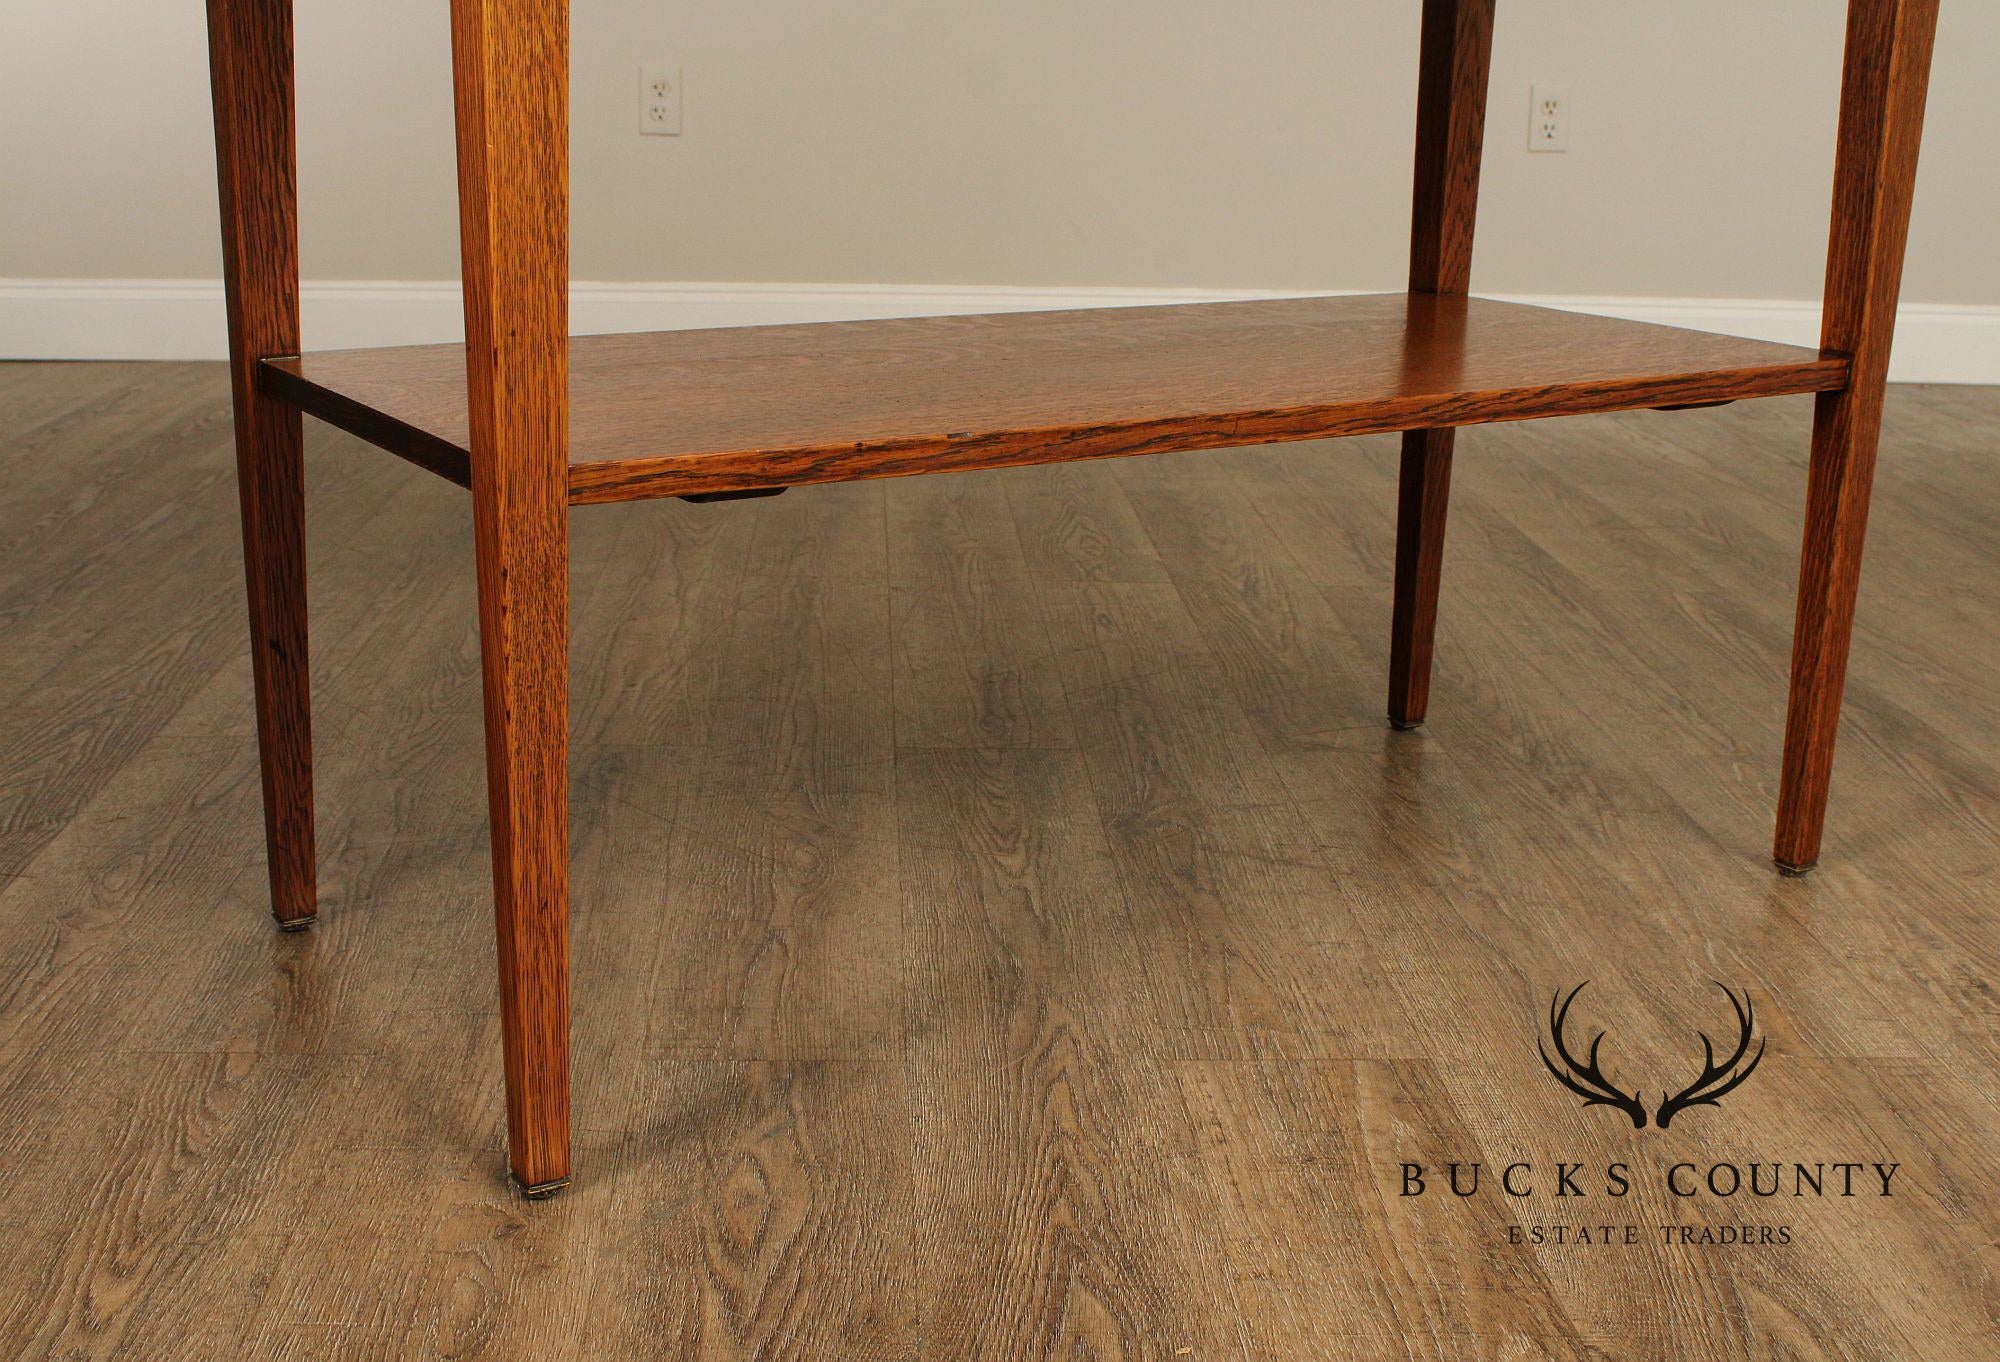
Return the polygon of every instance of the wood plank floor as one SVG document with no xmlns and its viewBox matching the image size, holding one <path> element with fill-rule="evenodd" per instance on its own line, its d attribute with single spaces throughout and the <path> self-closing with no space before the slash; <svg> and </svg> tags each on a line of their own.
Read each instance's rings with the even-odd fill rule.
<svg viewBox="0 0 2000 1362">
<path fill-rule="evenodd" d="M 737 505 L 636 504 L 574 514 L 577 1186 L 531 1208 L 504 1187 L 468 505 L 459 491 L 331 430 L 309 432 L 323 920 L 312 934 L 281 937 L 266 918 L 224 371 L 207 365 L 2 365 L 0 391 L 0 1358 L 474 1358 L 1990 1358 L 2000 1321 L 2000 1209 L 1990 1137 L 2000 1113 L 2000 391 L 1938 388 L 1893 393 L 1825 865 L 1803 882 L 1768 867 L 1809 402 L 1472 430 L 1461 439 L 1432 723 L 1412 736 L 1382 723 L 1396 446 L 1381 439 L 828 487 Z M 1710 979 L 1751 991 L 1768 1053 L 1743 1088 L 1660 1132 L 1564 1093 L 1535 1053 L 1550 994 L 1590 978 L 1578 1015 L 1629 1087 L 1679 1088 L 1730 1015 Z M 1783 1165 L 1786 1196 L 1673 1196 L 1661 1181 L 1671 1164 Z M 1863 1163 L 1856 1196 L 1792 1197 L 1792 1164 Z M 1511 1244 L 1514 1229 L 1632 1224 L 1636 1242 Z M 1444 1164 L 1477 1162 L 1480 1192 L 1452 1197 Z M 1505 1196 L 1499 1171 L 1519 1161 L 1537 1195 Z M 1743 1225 L 1785 1242 L 1702 1244 Z M 1628 1167 L 1631 1194 L 1607 1197 L 1606 1164 Z M 1402 1196 L 1407 1162 L 1427 1167 L 1426 1195 Z"/>
</svg>

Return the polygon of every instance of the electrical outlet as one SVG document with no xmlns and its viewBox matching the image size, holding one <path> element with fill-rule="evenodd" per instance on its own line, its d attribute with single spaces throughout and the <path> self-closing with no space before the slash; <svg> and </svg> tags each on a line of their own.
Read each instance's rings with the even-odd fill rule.
<svg viewBox="0 0 2000 1362">
<path fill-rule="evenodd" d="M 1569 149 L 1570 102 L 1566 89 L 1555 85 L 1538 85 L 1531 88 L 1531 116 L 1529 128 L 1528 151 L 1538 153 L 1563 153 Z"/>
<path fill-rule="evenodd" d="M 647 66 L 640 73 L 639 130 L 643 135 L 680 136 L 683 130 L 683 81 L 681 68 L 668 66 Z"/>
</svg>

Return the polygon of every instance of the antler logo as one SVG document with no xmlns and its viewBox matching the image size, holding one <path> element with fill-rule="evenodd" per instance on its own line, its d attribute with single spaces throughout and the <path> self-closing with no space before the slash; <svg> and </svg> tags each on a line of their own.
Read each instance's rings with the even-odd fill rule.
<svg viewBox="0 0 2000 1362">
<path fill-rule="evenodd" d="M 1590 982 L 1585 980 L 1566 995 L 1559 992 L 1551 999 L 1548 1042 L 1553 1044 L 1556 1057 L 1552 1058 L 1547 1044 L 1538 1039 L 1538 1051 L 1549 1072 L 1568 1089 L 1583 1099 L 1583 1106 L 1612 1106 L 1628 1116 L 1636 1130 L 1647 1126 L 1647 1112 L 1638 1092 L 1625 1093 L 1600 1069 L 1599 1054 L 1606 1033 L 1600 1030 L 1590 1043 L 1587 1060 L 1579 1060 L 1569 1048 L 1565 1024 L 1572 1004 Z M 1694 1106 L 1718 1106 L 1720 1099 L 1742 1084 L 1756 1068 L 1764 1053 L 1764 1041 L 1754 1036 L 1754 1013 L 1747 990 L 1739 998 L 1736 992 L 1718 982 L 1716 986 L 1729 998 L 1739 1025 L 1739 1038 L 1731 1055 L 1718 1065 L 1715 1045 L 1706 1032 L 1697 1032 L 1704 1048 L 1704 1068 L 1694 1082 L 1673 1095 L 1663 1094 L 1653 1116 L 1659 1129 L 1668 1129 L 1674 1117 Z M 1752 1039 L 1758 1040 L 1754 1055 L 1749 1053 Z"/>
<path fill-rule="evenodd" d="M 1675 1115 L 1691 1107 L 1718 1105 L 1719 1099 L 1741 1085 L 1757 1067 L 1764 1051 L 1764 1041 L 1759 1037 L 1756 1052 L 1739 1071 L 1735 1068 L 1743 1060 L 1754 1034 L 1754 1015 L 1746 989 L 1740 999 L 1728 987 L 1716 982 L 1731 1002 L 1739 1024 L 1739 1040 L 1728 1060 L 1718 1066 L 1715 1061 L 1715 1046 L 1705 1032 L 1698 1033 L 1703 1044 L 1705 1058 L 1703 1071 L 1696 1081 L 1673 1096 L 1664 1095 L 1656 1112 L 1657 1126 L 1667 1129 Z"/>
<path fill-rule="evenodd" d="M 1591 1042 L 1588 1063 L 1580 1062 L 1569 1051 L 1566 1040 L 1566 1021 L 1570 1006 L 1590 981 L 1586 981 L 1574 988 L 1566 997 L 1559 994 L 1552 996 L 1550 1015 L 1550 1037 L 1563 1065 L 1559 1067 L 1538 1039 L 1538 1050 L 1546 1067 L 1564 1086 L 1583 1098 L 1585 1107 L 1601 1105 L 1614 1107 L 1629 1115 L 1635 1129 L 1646 1127 L 1647 1114 L 1637 1092 L 1627 1095 L 1616 1088 L 1600 1069 L 1598 1055 L 1606 1033 L 1601 1030 Z"/>
</svg>

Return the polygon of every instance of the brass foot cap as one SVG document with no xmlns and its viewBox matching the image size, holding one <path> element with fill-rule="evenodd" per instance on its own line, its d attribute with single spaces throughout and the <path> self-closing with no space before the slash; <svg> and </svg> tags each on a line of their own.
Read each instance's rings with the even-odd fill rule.
<svg viewBox="0 0 2000 1362">
<path fill-rule="evenodd" d="M 1391 717 L 1389 721 L 1391 728 L 1399 732 L 1408 732 L 1420 729 L 1424 726 L 1425 720 L 1421 719 L 1411 720 L 1402 720 Z"/>
<path fill-rule="evenodd" d="M 305 931 L 313 926 L 317 920 L 317 913 L 305 917 L 294 919 L 275 919 L 280 930 L 287 933 L 296 933 Z"/>
<path fill-rule="evenodd" d="M 551 1197 L 568 1186 L 571 1180 L 567 1177 L 536 1184 L 528 1184 L 517 1178 L 512 1178 L 515 1185 L 528 1200 L 543 1200 Z"/>
<path fill-rule="evenodd" d="M 1804 878 L 1816 867 L 1817 862 L 1811 862 L 1799 865 L 1790 864 L 1782 860 L 1776 860 L 1775 864 L 1780 873 L 1787 878 Z"/>
</svg>

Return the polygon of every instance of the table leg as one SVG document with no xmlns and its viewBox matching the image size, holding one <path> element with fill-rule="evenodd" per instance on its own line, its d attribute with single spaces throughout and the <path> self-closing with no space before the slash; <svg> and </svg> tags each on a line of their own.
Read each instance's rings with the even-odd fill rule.
<svg viewBox="0 0 2000 1362">
<path fill-rule="evenodd" d="M 1426 0 L 1423 7 L 1411 263 L 1411 293 L 1462 296 L 1468 293 L 1496 0 Z M 1452 430 L 1409 431 L 1403 438 L 1391 649 L 1389 719 L 1399 731 L 1419 727 L 1426 718 L 1454 441 Z"/>
<path fill-rule="evenodd" d="M 281 928 L 302 931 L 316 919 L 316 895 L 306 583 L 302 420 L 299 410 L 258 393 L 254 366 L 264 358 L 299 352 L 299 272 L 297 238 L 291 0 L 209 0 L 208 17 L 235 436 L 271 906 Z"/>
<path fill-rule="evenodd" d="M 1781 870 L 1801 875 L 1817 862 L 1821 845 L 1886 388 L 1938 11 L 1938 0 L 1851 0 L 1822 348 L 1852 358 L 1848 389 L 1820 396 L 1816 412 L 1793 654 L 1792 675 L 1774 857 Z"/>
<path fill-rule="evenodd" d="M 567 493 L 568 21 L 566 0 L 452 0 L 474 515 L 501 1008 L 511 1173 L 529 1196 L 547 1195 L 565 1185 L 570 1175 L 567 790 L 568 588 Z"/>
</svg>

